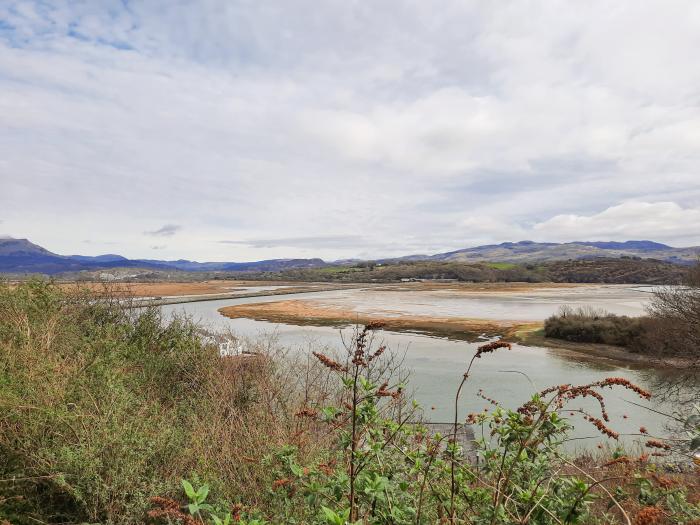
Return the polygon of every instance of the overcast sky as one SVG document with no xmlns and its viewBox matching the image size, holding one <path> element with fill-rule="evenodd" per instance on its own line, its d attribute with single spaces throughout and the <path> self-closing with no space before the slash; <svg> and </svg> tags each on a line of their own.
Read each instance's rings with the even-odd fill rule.
<svg viewBox="0 0 700 525">
<path fill-rule="evenodd" d="M 129 257 L 249 260 L 283 257 L 372 257 L 444 251 L 479 244 L 528 239 L 550 241 L 651 239 L 679 246 L 700 245 L 700 1 L 439 1 L 258 0 L 0 1 L 0 234 L 26 238 L 60 254 L 118 253 Z"/>
</svg>

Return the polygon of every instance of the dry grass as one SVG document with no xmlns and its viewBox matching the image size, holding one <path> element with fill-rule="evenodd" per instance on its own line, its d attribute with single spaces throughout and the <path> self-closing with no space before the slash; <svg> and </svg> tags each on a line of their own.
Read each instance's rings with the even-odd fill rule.
<svg viewBox="0 0 700 525">
<path fill-rule="evenodd" d="M 161 282 L 139 283 L 113 283 L 91 282 L 61 283 L 58 286 L 65 290 L 71 290 L 76 288 L 84 288 L 93 292 L 102 293 L 106 291 L 111 294 L 122 297 L 184 296 L 189 295 L 202 295 L 231 293 L 249 286 L 263 286 L 270 285 L 270 282 L 258 281 L 217 280 L 213 281 L 189 282 Z M 273 283 L 276 285 L 283 286 L 290 283 Z"/>
<path fill-rule="evenodd" d="M 513 321 L 498 321 L 449 317 L 402 315 L 387 316 L 380 313 L 373 313 L 350 310 L 334 305 L 313 303 L 313 301 L 297 300 L 288 300 L 273 302 L 237 305 L 221 308 L 219 313 L 231 318 L 248 318 L 277 323 L 322 325 L 335 324 L 357 324 L 362 325 L 380 321 L 387 329 L 400 331 L 404 330 L 421 331 L 444 335 L 482 334 L 483 333 L 507 335 L 528 328 L 532 328 L 533 323 Z"/>
</svg>

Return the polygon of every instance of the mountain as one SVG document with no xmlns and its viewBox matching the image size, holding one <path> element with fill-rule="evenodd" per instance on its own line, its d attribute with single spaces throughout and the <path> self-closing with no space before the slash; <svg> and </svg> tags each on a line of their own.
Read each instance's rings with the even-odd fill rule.
<svg viewBox="0 0 700 525">
<path fill-rule="evenodd" d="M 277 272 L 292 269 L 316 268 L 330 265 L 319 258 L 303 259 L 277 259 L 247 262 L 202 262 L 183 260 L 130 259 L 114 254 L 94 256 L 71 255 L 65 256 L 56 254 L 25 239 L 0 238 L 0 273 L 38 273 L 51 274 L 115 268 L 136 268 L 148 270 L 201 272 L 208 271 L 251 272 Z M 700 258 L 700 247 L 677 248 L 647 240 L 632 240 L 621 242 L 595 241 L 580 241 L 565 243 L 540 243 L 531 241 L 509 242 L 474 247 L 432 255 L 410 255 L 405 257 L 383 260 L 379 262 L 442 261 L 465 262 L 501 262 L 524 263 L 594 259 L 629 258 L 654 259 L 684 265 L 691 264 Z M 334 264 L 359 264 L 360 260 L 334 261 Z"/>
<path fill-rule="evenodd" d="M 25 239 L 0 238 L 0 273 L 11 273 L 15 274 L 34 273 L 52 274 L 90 270 L 117 268 L 133 268 L 168 271 L 246 271 L 273 272 L 287 269 L 320 267 L 327 264 L 320 259 L 281 259 L 247 262 L 200 262 L 184 260 L 168 261 L 141 259 L 132 260 L 115 254 L 92 256 L 72 255 L 64 256 L 53 253 Z"/>
<path fill-rule="evenodd" d="M 128 261 L 128 259 L 119 255 L 113 254 L 104 254 L 106 255 L 94 256 L 90 256 L 72 255 L 67 257 L 77 261 L 89 262 L 104 263 L 114 262 L 121 261 Z"/>
<path fill-rule="evenodd" d="M 672 250 L 673 248 L 667 245 L 651 241 L 642 240 L 640 241 L 610 242 L 574 242 L 569 244 L 575 244 L 600 248 L 610 250 L 636 250 L 655 251 Z"/>
<path fill-rule="evenodd" d="M 41 247 L 28 241 L 27 239 L 16 239 L 8 237 L 0 237 L 0 256 L 14 256 L 18 257 L 27 256 L 56 256 L 56 255 Z"/>
<path fill-rule="evenodd" d="M 580 241 L 565 243 L 539 243 L 531 241 L 505 242 L 500 244 L 479 246 L 423 257 L 417 260 L 429 260 L 475 262 L 483 261 L 500 262 L 527 263 L 560 260 L 576 260 L 596 258 L 610 258 L 629 257 L 646 259 L 651 258 L 681 264 L 691 264 L 700 258 L 700 247 L 676 248 L 651 241 L 641 240 L 639 241 L 611 242 L 590 242 Z M 402 259 L 416 260 L 414 256 Z"/>
</svg>

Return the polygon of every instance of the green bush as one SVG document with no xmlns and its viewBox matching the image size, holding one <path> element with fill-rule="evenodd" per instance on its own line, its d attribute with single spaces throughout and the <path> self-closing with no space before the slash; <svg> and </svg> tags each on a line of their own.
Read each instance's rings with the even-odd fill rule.
<svg viewBox="0 0 700 525">
<path fill-rule="evenodd" d="M 638 346 L 644 332 L 644 319 L 617 315 L 583 308 L 575 310 L 567 307 L 561 309 L 558 315 L 552 316 L 545 320 L 544 330 L 545 336 L 575 342 L 595 343 L 630 347 Z"/>
<path fill-rule="evenodd" d="M 0 509 L 0 515 L 14 523 L 24 523 L 22 516 L 30 515 L 43 521 L 140 522 L 150 495 L 174 491 L 184 473 L 182 458 L 208 372 L 218 355 L 201 345 L 192 324 L 179 320 L 164 324 L 156 311 L 149 310 L 133 315 L 118 305 L 99 302 L 81 293 L 68 294 L 47 282 L 33 281 L 14 287 L 0 286 L 0 478 L 4 480 L 0 489 L 8 500 Z"/>
</svg>

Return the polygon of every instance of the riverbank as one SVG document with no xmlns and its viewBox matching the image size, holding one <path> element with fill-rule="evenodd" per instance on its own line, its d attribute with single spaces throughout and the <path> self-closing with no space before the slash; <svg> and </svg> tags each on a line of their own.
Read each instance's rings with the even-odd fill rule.
<svg viewBox="0 0 700 525">
<path fill-rule="evenodd" d="M 509 337 L 517 332 L 538 327 L 542 324 L 517 321 L 504 321 L 464 318 L 406 315 L 394 316 L 378 313 L 371 313 L 349 310 L 326 304 L 315 304 L 310 301 L 294 300 L 236 305 L 218 309 L 221 314 L 230 318 L 247 318 L 259 321 L 297 325 L 328 326 L 345 326 L 353 324 L 361 325 L 376 322 L 382 323 L 386 329 L 397 331 L 421 332 L 433 335 L 465 340 L 474 340 L 483 335 Z"/>
<path fill-rule="evenodd" d="M 154 283 L 106 283 L 90 282 L 58 283 L 59 287 L 66 292 L 85 290 L 98 295 L 112 297 L 122 300 L 126 306 L 137 307 L 160 306 L 196 302 L 288 295 L 316 292 L 322 292 L 354 288 L 358 285 L 315 283 L 304 285 L 296 283 L 279 283 L 272 285 L 263 281 L 206 281 L 202 282 Z"/>
<path fill-rule="evenodd" d="M 457 340 L 474 341 L 481 337 L 501 337 L 507 341 L 516 342 L 524 346 L 548 348 L 578 354 L 590 358 L 607 360 L 644 366 L 678 367 L 684 365 L 677 359 L 661 359 L 643 354 L 633 353 L 622 347 L 610 345 L 589 343 L 578 343 L 543 337 L 543 322 L 505 321 L 495 321 L 480 319 L 445 318 L 412 316 L 390 317 L 364 314 L 335 308 L 323 307 L 314 307 L 304 301 L 291 300 L 268 303 L 247 304 L 222 308 L 218 311 L 228 318 L 245 318 L 261 321 L 301 326 L 345 326 L 354 324 L 363 325 L 372 322 L 381 322 L 385 329 L 400 332 L 414 332 Z"/>
<path fill-rule="evenodd" d="M 575 298 L 581 295 L 594 294 L 603 297 L 630 289 L 630 286 L 550 283 L 475 283 L 424 281 L 419 282 L 347 284 L 277 282 L 273 285 L 264 281 L 215 281 L 168 283 L 121 283 L 117 284 L 87 283 L 87 287 L 96 292 L 103 291 L 132 301 L 132 305 L 137 307 L 232 299 L 285 296 L 315 292 L 341 292 L 354 289 L 353 295 L 343 294 L 322 300 L 293 299 L 227 306 L 218 310 L 222 315 L 232 319 L 243 318 L 266 322 L 300 326 L 344 326 L 381 321 L 389 331 L 419 333 L 456 340 L 474 341 L 483 336 L 494 337 L 499 336 L 526 346 L 545 347 L 574 353 L 597 359 L 603 359 L 646 366 L 679 366 L 677 360 L 662 360 L 610 345 L 572 342 L 544 337 L 542 331 L 543 321 L 508 319 L 484 319 L 476 317 L 452 315 L 425 315 L 400 311 L 401 302 L 425 304 L 425 311 L 430 311 L 436 302 L 448 300 L 481 300 L 488 298 L 510 301 L 524 298 L 553 300 L 559 297 Z M 69 289 L 79 285 L 63 283 L 60 287 Z"/>
<path fill-rule="evenodd" d="M 378 451 L 372 478 L 396 481 L 385 493 L 426 502 L 426 513 L 442 504 L 433 494 L 450 494 L 451 465 L 439 461 L 454 429 L 451 419 L 458 390 L 459 422 L 457 433 L 459 461 L 454 464 L 466 490 L 487 494 L 482 500 L 492 502 L 491 486 L 514 492 L 498 476 L 500 460 L 513 449 L 495 440 L 473 440 L 484 435 L 509 436 L 515 431 L 533 436 L 534 447 L 508 461 L 517 477 L 546 488 L 549 481 L 565 488 L 583 486 L 567 468 L 584 473 L 592 489 L 618 479 L 628 483 L 619 489 L 636 497 L 640 480 L 673 506 L 662 510 L 678 523 L 684 522 L 697 491 L 697 477 L 688 461 L 682 473 L 670 457 L 652 471 L 648 454 L 640 455 L 630 437 L 649 442 L 649 454 L 678 444 L 666 439 L 658 415 L 645 409 L 649 380 L 630 368 L 580 366 L 542 349 L 509 349 L 396 334 L 342 340 L 337 332 L 332 334 L 335 345 L 305 340 L 301 353 L 292 351 L 271 339 L 263 346 L 264 359 L 222 359 L 214 345 L 205 344 L 192 320 L 162 320 L 150 311 L 127 312 L 118 302 L 104 309 L 96 297 L 70 295 L 47 282 L 32 282 L 13 289 L 0 283 L 0 304 L 8 315 L 0 315 L 0 367 L 4 372 L 0 387 L 0 450 L 10 451 L 10 461 L 0 462 L 4 501 L 0 501 L 0 519 L 17 523 L 142 523 L 144 515 L 171 516 L 153 508 L 156 504 L 172 511 L 186 507 L 181 480 L 190 478 L 202 495 L 201 483 L 207 482 L 209 502 L 227 509 L 238 503 L 271 523 L 289 523 L 291 508 L 297 523 L 315 523 L 325 501 L 304 499 L 307 482 L 332 496 L 339 486 L 346 494 L 348 456 L 347 437 L 360 416 L 363 448 Z M 606 401 L 604 435 L 579 417 L 580 407 L 601 414 L 597 399 L 571 399 L 576 406 L 559 407 L 555 388 L 542 405 L 556 409 L 531 418 L 531 394 L 562 381 L 598 389 Z M 358 386 L 335 374 L 342 365 L 334 360 L 334 349 L 355 367 L 367 394 L 354 406 L 341 404 Z M 386 338 L 412 340 L 403 353 L 378 351 Z M 468 361 L 483 352 L 464 387 L 460 387 Z M 576 489 L 560 516 L 564 520 L 582 492 Z M 433 471 L 414 470 L 405 457 L 416 458 Z M 538 421 L 570 420 L 572 424 L 542 427 Z M 242 338 L 243 350 L 260 351 L 258 343 Z M 420 494 L 423 480 L 428 478 L 437 490 Z M 374 507 L 375 497 L 362 491 L 365 509 Z M 426 431 L 406 422 L 430 418 Z M 469 458 L 479 456 L 480 476 L 475 476 Z M 566 442 L 588 447 L 570 455 Z M 637 511 L 632 497 L 624 499 L 631 516 Z M 599 515 L 610 515 L 606 500 L 601 500 Z M 561 509 L 561 491 L 557 490 L 552 508 Z M 415 399 L 425 407 L 423 414 L 413 412 Z M 436 523 L 440 516 L 436 511 L 422 522 Z M 639 406 L 624 401 L 640 392 Z M 629 442 L 627 455 L 620 457 L 620 447 Z M 523 412 L 500 412 L 523 406 Z M 614 394 L 602 386 L 617 385 Z M 470 506 L 463 515 L 479 513 Z M 397 366 L 410 373 L 409 382 Z"/>
</svg>

